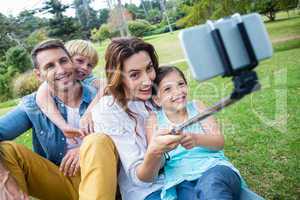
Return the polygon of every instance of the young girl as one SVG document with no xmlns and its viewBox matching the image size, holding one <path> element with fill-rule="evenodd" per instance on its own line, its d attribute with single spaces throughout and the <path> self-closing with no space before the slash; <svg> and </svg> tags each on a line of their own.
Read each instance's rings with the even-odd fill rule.
<svg viewBox="0 0 300 200">
<path fill-rule="evenodd" d="M 103 95 L 103 89 L 105 85 L 104 81 L 93 76 L 92 71 L 97 64 L 99 59 L 98 54 L 96 50 L 91 43 L 85 40 L 71 40 L 65 44 L 66 47 L 72 59 L 74 66 L 76 69 L 77 80 L 81 81 L 84 84 L 89 85 L 97 89 L 98 91 L 95 102 Z M 81 123 L 81 130 L 79 129 L 80 127 L 75 127 L 67 124 L 65 120 L 58 111 L 57 108 L 52 99 L 46 83 L 43 83 L 40 87 L 37 92 L 37 103 L 42 110 L 64 133 L 67 137 L 71 137 L 81 135 L 85 135 L 88 133 L 94 132 L 93 126 L 90 114 L 90 110 L 93 105 L 93 101 L 84 115 L 81 118 L 80 125 Z"/>
<path fill-rule="evenodd" d="M 180 142 L 180 145 L 175 149 L 169 152 L 164 167 L 165 180 L 161 195 L 161 198 L 166 200 L 177 199 L 239 199 L 241 187 L 241 179 L 238 170 L 228 161 L 223 152 L 224 138 L 220 131 L 218 125 L 212 117 L 205 120 L 185 128 L 179 134 L 184 136 Z M 150 115 L 147 124 L 147 138 L 150 143 L 154 135 L 159 130 L 164 129 L 168 131 L 196 115 L 200 112 L 204 110 L 204 105 L 200 102 L 192 102 L 187 100 L 188 93 L 187 82 L 182 72 L 177 67 L 160 67 L 154 82 L 158 89 L 154 93 L 153 100 L 161 109 Z"/>
</svg>

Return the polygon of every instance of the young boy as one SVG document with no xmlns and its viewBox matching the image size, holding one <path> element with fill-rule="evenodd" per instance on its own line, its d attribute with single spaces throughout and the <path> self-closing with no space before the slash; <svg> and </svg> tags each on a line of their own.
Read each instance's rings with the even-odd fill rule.
<svg viewBox="0 0 300 200">
<path fill-rule="evenodd" d="M 73 64 L 76 69 L 76 79 L 80 81 L 84 84 L 88 85 L 95 88 L 98 92 L 96 99 L 99 99 L 103 94 L 103 90 L 105 86 L 105 82 L 97 78 L 92 75 L 92 71 L 97 64 L 99 59 L 98 54 L 96 50 L 89 41 L 82 40 L 71 40 L 65 44 L 66 47 L 72 59 Z M 47 83 L 44 82 L 39 88 L 37 92 L 37 104 L 50 120 L 58 126 L 58 128 L 62 130 L 66 137 L 71 138 L 78 136 L 83 136 L 94 131 L 91 116 L 89 110 L 93 103 L 89 107 L 84 115 L 80 118 L 80 127 L 75 127 L 70 125 L 66 123 L 66 121 L 58 111 L 57 106 L 54 102 L 49 90 Z M 77 142 L 74 138 L 72 142 Z"/>
</svg>

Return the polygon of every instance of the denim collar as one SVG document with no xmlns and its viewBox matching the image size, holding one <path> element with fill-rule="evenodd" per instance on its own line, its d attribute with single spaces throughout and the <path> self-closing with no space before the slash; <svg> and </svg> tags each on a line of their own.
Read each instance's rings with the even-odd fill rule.
<svg viewBox="0 0 300 200">
<path fill-rule="evenodd" d="M 90 87 L 86 85 L 79 82 L 82 88 L 82 93 L 80 106 L 83 102 L 88 104 L 92 101 L 93 97 L 90 92 L 89 88 Z M 54 98 L 55 102 L 60 102 L 58 103 L 67 104 L 64 102 L 56 96 L 52 97 Z"/>
</svg>

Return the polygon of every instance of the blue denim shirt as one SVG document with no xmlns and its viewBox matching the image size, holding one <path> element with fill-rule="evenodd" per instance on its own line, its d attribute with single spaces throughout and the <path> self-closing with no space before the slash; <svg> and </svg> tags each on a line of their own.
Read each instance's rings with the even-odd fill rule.
<svg viewBox="0 0 300 200">
<path fill-rule="evenodd" d="M 14 109 L 2 117 L 0 119 L 0 141 L 7 140 L 12 140 L 19 136 L 31 128 L 32 128 L 32 142 L 34 151 L 43 157 L 51 161 L 57 165 L 59 165 L 66 152 L 66 138 L 60 129 L 46 117 L 39 108 L 36 102 L 36 93 L 33 93 L 24 97 L 23 96 L 21 103 Z M 83 115 L 87 108 L 90 103 L 96 94 L 96 90 L 93 88 L 82 84 L 83 89 L 82 95 L 82 99 L 80 105 L 79 111 L 81 116 Z M 62 115 L 64 119 L 67 119 L 67 111 L 64 103 L 57 97 L 53 97 L 58 109 Z"/>
</svg>

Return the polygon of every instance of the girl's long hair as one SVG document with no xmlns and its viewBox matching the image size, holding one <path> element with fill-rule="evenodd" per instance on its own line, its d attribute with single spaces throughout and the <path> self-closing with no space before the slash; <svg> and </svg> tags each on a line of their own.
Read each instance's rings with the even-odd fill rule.
<svg viewBox="0 0 300 200">
<path fill-rule="evenodd" d="M 141 51 L 144 51 L 148 53 L 151 59 L 155 72 L 156 74 L 158 70 L 158 59 L 157 54 L 154 48 L 151 44 L 146 42 L 139 38 L 133 37 L 122 37 L 113 39 L 106 49 L 105 58 L 106 63 L 105 66 L 105 70 L 107 81 L 107 85 L 105 89 L 105 95 L 112 95 L 117 102 L 125 111 L 135 122 L 137 125 L 137 120 L 135 117 L 135 113 L 131 111 L 128 107 L 128 99 L 126 98 L 125 91 L 123 83 L 123 75 L 124 63 L 128 58 L 137 53 Z"/>
</svg>

